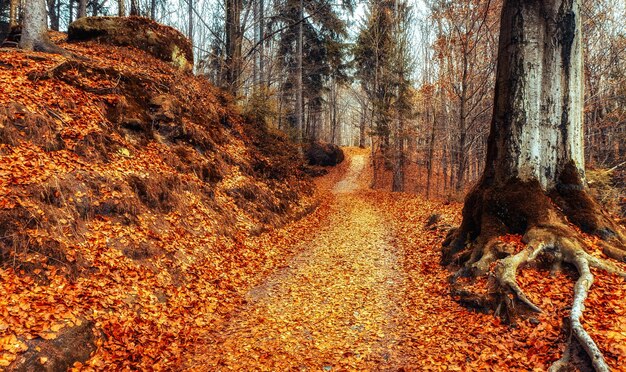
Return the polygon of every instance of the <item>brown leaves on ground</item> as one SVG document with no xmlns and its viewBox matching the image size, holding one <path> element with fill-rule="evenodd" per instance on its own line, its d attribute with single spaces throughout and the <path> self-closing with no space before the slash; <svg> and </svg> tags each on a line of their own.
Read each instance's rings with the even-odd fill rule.
<svg viewBox="0 0 626 372">
<path fill-rule="evenodd" d="M 258 234 L 310 212 L 317 201 L 309 181 L 302 176 L 296 150 L 279 136 L 245 119 L 223 94 L 203 79 L 184 74 L 143 52 L 92 43 L 64 44 L 60 34 L 54 34 L 55 42 L 87 60 L 68 60 L 59 56 L 11 51 L 0 53 L 0 205 L 0 367 L 9 366 L 33 339 L 54 340 L 61 330 L 78 325 L 83 318 L 93 323 L 101 335 L 96 352 L 89 361 L 75 366 L 88 369 L 170 369 L 182 366 L 199 338 L 212 330 L 241 301 L 244 291 L 283 263 L 308 230 L 314 230 L 329 207 L 322 206 L 310 217 L 297 223 L 289 233 Z"/>
<path fill-rule="evenodd" d="M 542 314 L 508 325 L 492 314 L 477 313 L 461 306 L 450 296 L 448 280 L 450 273 L 439 265 L 441 243 L 446 233 L 445 229 L 433 229 L 424 226 L 433 212 L 442 215 L 439 226 L 457 225 L 460 219 L 460 205 L 426 200 L 419 196 L 367 190 L 370 168 L 355 177 L 355 159 L 364 152 L 348 150 L 351 166 L 340 183 L 322 185 L 334 191 L 329 213 L 311 239 L 301 243 L 300 252 L 282 269 L 259 286 L 249 291 L 245 303 L 236 310 L 232 318 L 205 341 L 208 346 L 200 347 L 192 366 L 212 370 L 421 370 L 546 370 L 562 353 L 566 337 L 561 327 L 572 300 L 573 275 L 566 271 L 553 274 L 531 268 L 521 269 L 519 282 L 531 299 L 545 310 Z M 626 286 L 623 281 L 597 272 L 596 295 L 588 301 L 588 326 L 597 329 L 594 333 L 611 366 L 617 370 L 623 369 L 625 355 L 622 350 L 624 306 L 621 295 Z M 507 236 L 502 239 L 517 250 L 522 248 L 521 236 Z M 604 320 L 599 328 L 594 319 L 598 316 Z M 475 285 L 486 287 L 487 281 Z"/>
</svg>

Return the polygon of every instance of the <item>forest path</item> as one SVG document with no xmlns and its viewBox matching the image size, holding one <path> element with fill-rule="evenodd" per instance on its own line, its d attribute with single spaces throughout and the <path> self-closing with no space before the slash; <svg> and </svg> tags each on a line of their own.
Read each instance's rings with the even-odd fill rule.
<svg viewBox="0 0 626 372">
<path fill-rule="evenodd" d="M 317 180 L 322 203 L 318 211 L 293 224 L 269 233 L 278 236 L 301 236 L 284 266 L 276 268 L 273 275 L 258 278 L 256 287 L 241 290 L 245 300 L 233 311 L 226 312 L 224 318 L 204 339 L 200 339 L 189 369 L 203 371 L 380 371 L 545 370 L 560 357 L 563 343 L 561 324 L 571 300 L 571 293 L 565 293 L 560 288 L 571 288 L 571 279 L 565 274 L 540 276 L 529 270 L 520 271 L 520 284 L 533 301 L 548 309 L 532 320 L 522 320 L 513 328 L 492 315 L 474 312 L 458 304 L 450 294 L 449 272 L 440 265 L 440 247 L 449 227 L 460 223 L 460 205 L 444 201 L 426 200 L 418 195 L 368 189 L 372 175 L 367 150 L 347 149 L 349 167 L 343 164 Z M 613 365 L 626 366 L 619 358 L 624 342 L 609 342 L 603 339 L 600 348 L 610 347 Z M 606 287 L 618 285 L 597 274 L 597 289 L 591 295 L 611 293 Z M 589 307 L 586 314 L 594 324 L 607 324 L 593 310 L 599 307 Z M 442 219 L 433 226 L 426 224 L 434 212 Z M 311 231 L 303 231 L 300 222 L 316 228 Z M 615 330 L 624 329 L 619 320 L 613 323 Z M 622 303 L 623 296 L 615 296 L 612 304 Z"/>
<path fill-rule="evenodd" d="M 197 340 L 197 349 L 188 365 L 193 371 L 382 371 L 545 370 L 560 357 L 563 343 L 561 324 L 571 300 L 571 280 L 566 274 L 538 275 L 530 270 L 519 271 L 519 282 L 532 300 L 546 310 L 532 320 L 521 320 L 514 328 L 505 324 L 491 314 L 477 313 L 459 305 L 450 294 L 449 272 L 440 265 L 440 248 L 449 226 L 459 225 L 461 205 L 450 202 L 424 199 L 418 195 L 368 189 L 372 174 L 367 151 L 348 148 L 347 161 L 317 181 L 322 203 L 317 211 L 297 222 L 271 232 L 280 243 L 297 241 L 296 246 L 286 251 L 286 266 L 276 268 L 273 275 L 258 278 L 258 286 L 240 291 L 245 300 L 233 311 L 225 311 L 224 319 L 203 339 Z M 626 371 L 626 350 L 617 338 L 626 324 L 623 316 L 611 320 L 613 329 L 608 335 L 616 340 L 610 343 L 602 331 L 595 334 L 615 370 Z M 596 289 L 590 295 L 611 296 L 612 306 L 619 310 L 624 298 L 608 288 L 617 288 L 626 294 L 626 284 L 615 284 L 616 279 L 597 274 Z M 587 308 L 588 321 L 606 326 L 606 318 L 599 316 L 604 305 Z M 442 219 L 433 226 L 426 224 L 434 212 Z M 302 230 L 303 226 L 315 226 L 311 231 Z"/>
<path fill-rule="evenodd" d="M 289 265 L 246 294 L 247 305 L 230 320 L 229 325 L 221 334 L 215 351 L 220 351 L 219 355 L 213 355 L 215 365 L 221 369 L 272 370 L 284 370 L 291 368 L 306 370 L 314 366 L 316 370 L 358 369 L 397 370 L 399 356 L 397 352 L 399 318 L 402 312 L 399 305 L 403 295 L 404 275 L 391 242 L 386 220 L 373 204 L 357 193 L 367 181 L 362 178 L 367 160 L 366 155 L 354 155 L 346 176 L 331 189 L 336 195 L 328 221 L 302 252 L 291 260 Z"/>
</svg>

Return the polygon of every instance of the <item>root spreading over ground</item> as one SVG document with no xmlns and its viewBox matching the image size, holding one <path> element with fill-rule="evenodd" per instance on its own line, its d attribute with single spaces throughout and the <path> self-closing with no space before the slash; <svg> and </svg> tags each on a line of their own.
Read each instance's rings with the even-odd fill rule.
<svg viewBox="0 0 626 372">
<path fill-rule="evenodd" d="M 573 296 L 570 313 L 564 327 L 570 336 L 563 356 L 551 366 L 551 370 L 556 371 L 574 365 L 581 366 L 590 365 L 597 371 L 606 371 L 610 369 L 602 353 L 582 323 L 585 304 L 594 281 L 591 269 L 598 269 L 615 276 L 626 278 L 626 269 L 617 262 L 622 261 L 625 253 L 622 231 L 586 193 L 581 182 L 575 179 L 562 182 L 568 186 L 547 196 L 537 184 L 513 181 L 502 188 L 478 186 L 469 194 L 465 207 L 463 225 L 457 230 L 452 232 L 444 244 L 443 263 L 459 269 L 451 278 L 453 290 L 459 297 L 460 302 L 480 310 L 491 309 L 509 321 L 514 321 L 517 316 L 529 316 L 532 312 L 541 313 L 542 309 L 530 299 L 518 283 L 517 276 L 520 269 L 527 266 L 549 267 L 552 273 L 558 271 L 565 266 L 576 271 L 578 276 L 573 286 Z M 465 288 L 469 281 L 460 279 L 467 276 L 471 279 L 486 275 L 490 281 L 490 291 L 481 294 Z M 603 254 L 594 254 L 593 246 L 581 230 L 603 239 L 602 243 L 595 245 L 603 248 Z M 515 246 L 506 240 L 511 233 L 521 237 Z"/>
</svg>

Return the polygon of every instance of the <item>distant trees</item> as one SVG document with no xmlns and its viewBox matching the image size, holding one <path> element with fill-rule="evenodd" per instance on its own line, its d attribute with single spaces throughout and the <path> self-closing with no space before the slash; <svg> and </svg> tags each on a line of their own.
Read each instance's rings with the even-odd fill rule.
<svg viewBox="0 0 626 372">
<path fill-rule="evenodd" d="M 421 78 L 418 86 L 417 107 L 419 112 L 416 150 L 412 155 L 417 171 L 412 183 L 417 184 L 417 191 L 422 191 L 430 196 L 434 194 L 462 198 L 466 190 L 479 179 L 486 154 L 487 130 L 492 113 L 492 94 L 495 82 L 494 68 L 499 26 L 499 11 L 502 6 L 501 0 L 470 0 L 448 1 L 430 0 L 427 11 L 421 17 L 419 72 Z M 626 148 L 622 144 L 626 138 L 626 116 L 624 91 L 621 87 L 626 80 L 625 46 L 626 26 L 621 20 L 622 8 L 607 0 L 583 0 L 581 14 L 586 32 L 583 36 L 585 47 L 584 59 L 585 77 L 585 157 L 588 165 L 611 168 L 624 162 Z"/>
<path fill-rule="evenodd" d="M 462 196 L 466 188 L 478 179 L 485 155 L 488 124 L 491 116 L 495 61 L 499 21 L 498 12 L 502 3 L 498 0 L 462 0 L 453 2 L 434 0 L 427 2 L 429 10 L 421 17 L 419 54 L 418 60 L 420 79 L 416 102 L 419 111 L 414 158 L 418 172 L 412 183 L 416 185 L 416 189 L 431 197 L 434 193 Z"/>
<path fill-rule="evenodd" d="M 404 191 L 404 173 L 406 164 L 407 120 L 411 115 L 413 107 L 411 100 L 411 87 L 412 57 L 409 52 L 410 48 L 410 32 L 411 10 L 406 1 L 374 0 L 369 4 L 365 22 L 360 31 L 354 49 L 356 75 L 370 103 L 372 123 L 371 127 L 374 174 L 373 186 L 376 186 L 378 174 L 385 169 L 392 169 L 392 191 Z"/>
<path fill-rule="evenodd" d="M 603 0 L 583 1 L 582 10 L 584 18 L 584 43 L 585 51 L 584 55 L 585 77 L 585 121 L 586 159 L 587 163 L 593 166 L 610 168 L 624 161 L 626 156 L 626 87 L 626 25 L 621 14 L 615 9 L 616 3 L 612 1 Z"/>
<path fill-rule="evenodd" d="M 191 38 L 197 63 L 196 71 L 228 91 L 250 112 L 258 114 L 270 125 L 288 133 L 295 139 L 307 141 L 322 140 L 336 143 L 367 146 L 371 144 L 376 152 L 377 185 L 397 189 L 407 188 L 433 196 L 460 198 L 481 175 L 487 148 L 487 132 L 493 109 L 494 70 L 502 0 L 426 0 L 423 7 L 411 10 L 406 0 L 370 0 L 357 32 L 349 33 L 349 16 L 354 6 L 354 1 L 300 0 L 44 0 L 48 27 L 53 30 L 64 30 L 71 21 L 86 15 L 141 15 L 177 27 Z M 626 29 L 619 5 L 609 0 L 584 0 L 581 11 L 584 23 L 585 114 L 586 163 L 591 166 L 612 168 L 622 163 L 626 155 Z M 0 0 L 0 24 L 5 27 L 24 21 L 23 14 L 32 0 Z"/>
</svg>

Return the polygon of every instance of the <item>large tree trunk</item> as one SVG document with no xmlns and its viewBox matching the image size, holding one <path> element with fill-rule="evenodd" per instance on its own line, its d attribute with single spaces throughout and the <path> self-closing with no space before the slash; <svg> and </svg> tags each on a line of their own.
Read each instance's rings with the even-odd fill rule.
<svg viewBox="0 0 626 372">
<path fill-rule="evenodd" d="M 27 50 L 32 50 L 36 51 L 60 54 L 67 54 L 66 51 L 52 43 L 49 38 L 47 32 L 47 16 L 45 0 L 26 0 L 24 3 L 24 15 L 23 28 L 20 43 L 20 48 Z"/>
<path fill-rule="evenodd" d="M 585 232 L 598 235 L 607 242 L 605 252 L 608 256 L 622 260 L 626 259 L 625 240 L 620 228 L 588 194 L 585 182 L 582 127 L 583 107 L 583 87 L 580 0 L 547 0 L 541 1 L 505 0 L 502 13 L 494 109 L 483 177 L 466 198 L 462 225 L 444 244 L 442 263 L 461 268 L 453 278 L 453 290 L 464 303 L 493 309 L 508 317 L 521 310 L 542 311 L 525 296 L 514 278 L 518 268 L 543 255 L 557 267 L 563 261 L 578 269 L 580 277 L 575 286 L 574 301 L 569 319 L 572 338 L 564 357 L 554 365 L 556 369 L 566 366 L 576 353 L 569 353 L 570 348 L 581 348 L 587 353 L 589 363 L 597 370 L 609 370 L 600 351 L 583 327 L 580 320 L 588 291 L 594 279 L 588 268 L 593 267 L 626 276 L 615 264 L 592 256 L 585 251 L 583 239 L 570 222 Z M 498 289 L 486 296 L 478 296 L 465 289 L 457 280 L 461 276 L 477 276 L 491 272 Z M 527 248 L 516 254 L 499 237 L 508 234 L 522 234 Z"/>
</svg>

